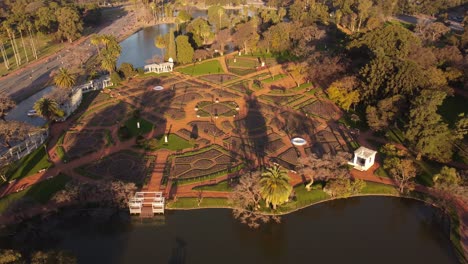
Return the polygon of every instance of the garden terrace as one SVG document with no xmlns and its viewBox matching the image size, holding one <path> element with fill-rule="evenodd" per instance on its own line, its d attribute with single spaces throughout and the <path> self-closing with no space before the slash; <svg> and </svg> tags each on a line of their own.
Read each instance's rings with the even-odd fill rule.
<svg viewBox="0 0 468 264">
<path fill-rule="evenodd" d="M 211 75 L 206 75 L 199 77 L 200 79 L 211 82 L 217 84 L 223 84 L 224 82 L 228 82 L 237 78 L 237 76 L 230 74 L 209 74 Z"/>
<path fill-rule="evenodd" d="M 115 103 L 117 104 L 108 105 L 102 108 L 89 110 L 93 112 L 87 112 L 80 118 L 82 122 L 87 123 L 87 126 L 106 126 L 108 127 L 114 125 L 119 122 L 128 118 L 133 111 L 133 107 L 126 103 L 122 102 Z"/>
<path fill-rule="evenodd" d="M 193 121 L 188 124 L 192 127 L 192 128 L 196 126 L 199 132 L 200 131 L 210 136 L 212 136 L 219 137 L 224 135 L 225 133 L 215 125 L 212 123 L 208 121 Z"/>
<path fill-rule="evenodd" d="M 208 60 L 210 61 L 206 61 L 199 63 L 195 63 L 192 65 L 185 67 L 176 69 L 179 71 L 185 74 L 196 76 L 208 74 L 212 74 L 221 73 L 223 72 L 221 65 L 218 60 Z"/>
<path fill-rule="evenodd" d="M 65 135 L 63 141 L 63 147 L 66 155 L 69 159 L 73 159 L 77 158 L 82 157 L 87 154 L 94 152 L 103 148 L 106 143 L 105 136 L 105 130 L 83 130 L 79 131 L 68 131 Z"/>
<path fill-rule="evenodd" d="M 275 159 L 277 163 L 286 168 L 294 170 L 295 168 L 298 164 L 298 158 L 299 158 L 297 150 L 293 147 L 291 147 L 282 153 Z"/>
<path fill-rule="evenodd" d="M 171 104 L 172 106 L 183 107 L 188 103 L 193 101 L 202 99 L 203 97 L 200 93 L 196 92 L 186 92 L 188 93 L 184 93 L 173 98 L 173 100 Z"/>
<path fill-rule="evenodd" d="M 241 162 L 234 157 L 229 155 L 227 151 L 219 146 L 215 145 L 193 152 L 189 152 L 175 156 L 173 170 L 172 168 L 171 176 L 179 180 L 198 179 L 209 178 L 224 175 L 228 173 L 236 171 L 240 168 Z"/>
<path fill-rule="evenodd" d="M 337 117 L 338 111 L 338 109 L 330 102 L 325 101 L 321 100 L 317 100 L 315 101 L 302 107 L 301 108 L 302 111 L 310 115 L 314 115 L 323 118 L 327 120 Z"/>
<path fill-rule="evenodd" d="M 102 159 L 93 163 L 84 165 L 78 168 L 77 171 L 84 176 L 97 179 L 104 178 L 112 178 L 136 183 L 137 184 L 142 184 L 146 174 L 146 161 L 142 155 L 131 151 L 125 150 L 127 151 L 121 151 L 105 157 Z"/>
<path fill-rule="evenodd" d="M 291 103 L 304 97 L 302 96 L 304 95 L 278 95 L 262 94 L 264 95 L 260 95 L 259 98 L 268 102 L 270 102 L 276 105 L 283 105 Z"/>
<path fill-rule="evenodd" d="M 246 93 L 249 91 L 249 81 L 238 81 L 240 82 L 236 82 L 228 86 L 226 86 L 230 89 L 237 91 L 237 92 Z"/>
<path fill-rule="evenodd" d="M 206 101 L 202 101 L 197 104 L 199 111 L 198 109 L 197 114 L 201 117 L 210 117 L 218 115 L 219 116 L 232 117 L 233 115 L 237 115 L 238 111 L 236 109 L 238 106 L 236 102 L 230 101 L 222 101 L 217 103 L 215 102 Z"/>
<path fill-rule="evenodd" d="M 168 108 L 165 113 L 165 116 L 172 118 L 170 119 L 179 120 L 183 119 L 186 117 L 186 113 L 184 109 L 185 108 Z"/>
<path fill-rule="evenodd" d="M 223 98 L 238 98 L 241 96 L 239 95 L 225 90 L 219 89 L 214 89 L 211 91 L 216 97 Z"/>
</svg>

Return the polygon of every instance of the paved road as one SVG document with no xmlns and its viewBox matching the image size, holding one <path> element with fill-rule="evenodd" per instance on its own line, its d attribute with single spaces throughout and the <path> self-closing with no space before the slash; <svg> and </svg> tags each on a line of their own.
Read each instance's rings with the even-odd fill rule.
<svg viewBox="0 0 468 264">
<path fill-rule="evenodd" d="M 80 67 L 92 56 L 96 53 L 96 49 L 90 42 L 88 36 L 65 46 L 65 48 L 58 52 L 34 62 L 23 68 L 11 73 L 7 76 L 0 78 L 0 94 L 12 96 L 15 100 L 19 101 L 45 87 L 46 83 L 50 80 L 50 76 L 51 72 L 61 67 L 70 68 Z M 111 34 L 115 36 L 119 39 L 133 31 L 136 27 L 136 17 L 133 11 L 128 13 L 119 18 L 112 23 L 98 30 L 97 34 Z"/>
</svg>

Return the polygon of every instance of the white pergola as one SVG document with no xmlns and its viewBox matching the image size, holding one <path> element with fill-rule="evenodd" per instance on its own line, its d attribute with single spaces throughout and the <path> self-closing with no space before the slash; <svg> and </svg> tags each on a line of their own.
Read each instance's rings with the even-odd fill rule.
<svg viewBox="0 0 468 264">
<path fill-rule="evenodd" d="M 173 70 L 174 63 L 172 62 L 164 62 L 166 63 L 154 64 L 144 65 L 144 72 L 147 73 L 153 72 L 156 73 L 172 72 Z"/>
<path fill-rule="evenodd" d="M 165 199 L 162 194 L 162 192 L 136 192 L 133 198 L 130 199 L 128 204 L 129 208 L 130 214 L 137 214 L 142 215 L 142 211 L 143 207 L 151 208 L 148 210 L 154 214 L 160 213 L 164 214 Z"/>
<path fill-rule="evenodd" d="M 366 171 L 373 166 L 375 161 L 375 157 L 377 153 L 377 151 L 372 150 L 362 146 L 360 147 L 354 151 L 354 156 L 352 161 L 347 163 L 352 166 L 356 169 L 362 171 Z"/>
</svg>

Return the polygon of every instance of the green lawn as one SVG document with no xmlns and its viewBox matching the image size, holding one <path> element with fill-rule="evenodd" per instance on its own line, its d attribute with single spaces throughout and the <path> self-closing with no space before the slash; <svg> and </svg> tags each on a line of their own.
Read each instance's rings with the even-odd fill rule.
<svg viewBox="0 0 468 264">
<path fill-rule="evenodd" d="M 210 74 L 215 74 L 224 73 L 224 72 L 218 60 L 210 60 L 212 61 L 208 61 L 199 63 L 195 63 L 194 65 L 185 67 L 183 68 L 176 69 L 180 72 L 190 75 L 196 76 Z"/>
<path fill-rule="evenodd" d="M 12 203 L 24 197 L 31 198 L 33 201 L 44 204 L 50 200 L 56 192 L 63 189 L 67 183 L 72 179 L 68 176 L 63 174 L 59 174 L 59 175 L 51 179 L 40 182 L 20 192 L 11 194 L 7 196 L 0 199 L 0 214 L 4 212 L 10 205 Z"/>
<path fill-rule="evenodd" d="M 380 177 L 387 178 L 391 178 L 389 174 L 387 172 L 383 167 L 379 167 L 375 172 L 376 175 Z"/>
<path fill-rule="evenodd" d="M 186 208 L 184 209 L 192 208 L 196 208 L 223 207 L 229 207 L 229 204 L 228 199 L 222 198 L 203 198 L 202 202 L 201 203 L 199 207 L 198 204 L 198 198 L 186 197 L 182 197 L 184 198 L 178 198 L 176 202 L 171 202 L 167 204 L 167 208 Z"/>
<path fill-rule="evenodd" d="M 40 147 L 31 153 L 15 163 L 11 170 L 7 173 L 9 180 L 18 179 L 37 173 L 40 169 L 47 169 L 53 165 L 48 161 L 48 157 L 43 144 Z"/>
<path fill-rule="evenodd" d="M 233 67 L 250 68 L 255 68 L 259 64 L 257 60 L 258 59 L 247 58 L 237 57 L 236 60 L 236 62 L 234 62 L 234 59 L 228 59 L 226 62 L 229 67 Z"/>
<path fill-rule="evenodd" d="M 318 185 L 322 185 L 319 183 L 314 184 L 315 188 L 308 192 L 303 184 L 293 187 L 296 195 L 296 200 L 291 201 L 278 207 L 276 211 L 278 213 L 284 213 L 288 212 L 319 202 L 330 198 L 330 196 L 323 191 Z M 269 212 L 273 212 L 273 209 L 263 207 L 264 211 Z"/>
<path fill-rule="evenodd" d="M 146 120 L 142 118 L 135 118 L 133 117 L 126 122 L 125 125 L 128 129 L 130 133 L 131 137 L 137 137 L 135 136 L 146 134 L 150 132 L 153 128 L 153 124 Z M 140 124 L 140 128 L 137 127 L 137 122 L 141 123 Z"/>
<path fill-rule="evenodd" d="M 370 182 L 366 181 L 366 186 L 362 189 L 361 193 L 364 194 L 381 194 L 398 195 L 399 193 L 397 189 L 393 186 L 379 183 Z"/>
<path fill-rule="evenodd" d="M 271 83 L 279 80 L 286 77 L 288 75 L 283 74 L 280 74 L 276 75 L 272 77 L 262 80 L 263 83 Z"/>
<path fill-rule="evenodd" d="M 188 141 L 175 134 L 169 134 L 168 139 L 168 143 L 165 143 L 165 139 L 164 135 L 161 139 L 159 139 L 157 147 L 154 149 L 161 149 L 176 150 L 180 150 L 193 147 L 193 143 L 191 143 Z"/>
<path fill-rule="evenodd" d="M 222 181 L 217 184 L 211 185 L 198 186 L 193 188 L 193 190 L 210 191 L 230 192 L 232 191 L 232 190 L 227 181 Z"/>
<path fill-rule="evenodd" d="M 433 186 L 434 184 L 433 180 L 433 176 L 439 172 L 442 166 L 440 164 L 422 159 L 420 160 L 414 160 L 419 169 L 419 173 L 416 178 L 416 182 L 426 186 Z"/>
</svg>

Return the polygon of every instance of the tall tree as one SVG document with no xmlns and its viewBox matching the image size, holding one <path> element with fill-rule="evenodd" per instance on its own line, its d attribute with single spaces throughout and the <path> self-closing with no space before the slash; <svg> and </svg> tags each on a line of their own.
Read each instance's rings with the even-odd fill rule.
<svg viewBox="0 0 468 264">
<path fill-rule="evenodd" d="M 432 90 L 423 90 L 420 95 L 413 100 L 409 115 L 409 121 L 405 135 L 407 139 L 411 142 L 416 151 L 420 154 L 436 160 L 444 162 L 451 159 L 453 152 L 453 136 L 447 124 L 442 121 L 442 117 L 437 113 L 437 109 L 442 103 L 446 96 L 444 92 Z"/>
<path fill-rule="evenodd" d="M 262 197 L 266 202 L 266 204 L 271 204 L 275 211 L 277 206 L 287 202 L 290 195 L 292 191 L 292 187 L 289 183 L 289 177 L 286 171 L 278 166 L 274 166 L 269 168 L 268 168 L 262 173 L 260 181 L 260 193 Z"/>
<path fill-rule="evenodd" d="M 357 85 L 358 83 L 355 77 L 345 77 L 337 81 L 333 82 L 330 86 L 326 91 L 330 99 L 336 103 L 339 106 L 346 111 L 349 111 L 350 107 L 358 103 L 359 103 L 360 95 L 357 89 Z"/>
<path fill-rule="evenodd" d="M 72 42 L 81 36 L 83 29 L 83 24 L 82 19 L 77 9 L 69 6 L 65 6 L 58 9 L 56 15 L 58 23 L 58 29 L 57 34 L 59 38 L 66 39 L 71 43 Z"/>
<path fill-rule="evenodd" d="M 248 22 L 237 25 L 236 30 L 232 37 L 235 45 L 244 50 L 244 53 L 248 53 L 250 50 L 255 49 L 256 44 L 257 44 L 259 39 L 259 35 L 257 32 L 257 25 L 255 20 L 251 20 Z"/>
<path fill-rule="evenodd" d="M 174 32 L 175 31 L 171 30 L 168 33 L 168 35 L 167 40 L 168 38 L 167 45 L 167 59 L 171 58 L 174 60 L 176 60 L 177 53 L 176 52 L 176 46 Z"/>
<path fill-rule="evenodd" d="M 192 46 L 190 45 L 188 37 L 184 35 L 181 35 L 176 38 L 177 56 L 177 61 L 182 64 L 184 64 L 189 63 L 193 61 L 194 50 Z"/>
<path fill-rule="evenodd" d="M 165 38 L 163 36 L 159 35 L 159 36 L 155 38 L 155 47 L 156 47 L 161 50 L 163 60 L 165 57 L 165 50 L 167 46 L 167 44 Z"/>
</svg>

